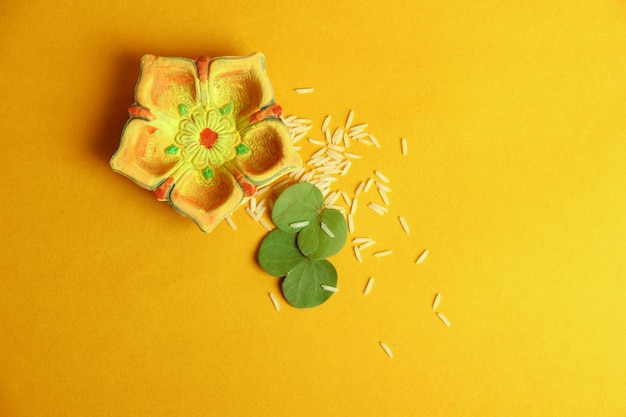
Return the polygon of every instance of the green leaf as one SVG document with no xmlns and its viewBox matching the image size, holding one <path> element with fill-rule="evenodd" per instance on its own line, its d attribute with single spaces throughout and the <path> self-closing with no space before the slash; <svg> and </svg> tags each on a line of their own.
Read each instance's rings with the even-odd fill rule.
<svg viewBox="0 0 626 417">
<path fill-rule="evenodd" d="M 282 288 L 283 294 L 288 302 L 293 306 L 299 308 L 308 308 L 317 306 L 323 303 L 331 297 L 333 292 L 325 290 L 320 285 L 327 285 L 335 288 L 337 284 L 337 272 L 333 265 L 327 260 L 314 260 L 306 259 L 288 273 L 282 284 Z"/>
<path fill-rule="evenodd" d="M 300 250 L 304 255 L 311 259 L 323 259 L 334 255 L 342 249 L 347 239 L 347 225 L 343 215 L 338 211 L 334 209 L 326 209 L 315 219 L 298 233 L 297 239 L 297 243 Z M 327 230 L 322 227 L 322 222 Z"/>
<path fill-rule="evenodd" d="M 307 259 L 299 250 L 296 243 L 296 235 L 292 233 L 288 233 L 278 229 L 275 229 L 266 235 L 261 244 L 258 255 L 258 261 L 262 268 L 271 275 L 279 277 L 285 276 L 289 272 L 305 260 Z"/>
<path fill-rule="evenodd" d="M 311 222 L 316 218 L 323 207 L 323 196 L 320 190 L 316 186 L 306 182 L 293 185 L 284 190 L 275 203 L 272 210 L 272 219 L 275 225 L 281 230 L 291 233 L 297 233 L 302 227 L 291 227 L 292 224 L 296 224 L 304 222 Z"/>
</svg>

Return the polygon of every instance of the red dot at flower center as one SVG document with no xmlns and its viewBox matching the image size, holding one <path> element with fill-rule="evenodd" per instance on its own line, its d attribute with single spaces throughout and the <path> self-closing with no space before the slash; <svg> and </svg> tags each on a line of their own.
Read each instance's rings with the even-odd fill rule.
<svg viewBox="0 0 626 417">
<path fill-rule="evenodd" d="M 212 148 L 215 144 L 218 138 L 218 133 L 209 128 L 204 128 L 200 133 L 200 144 L 209 149 L 213 149 Z"/>
</svg>

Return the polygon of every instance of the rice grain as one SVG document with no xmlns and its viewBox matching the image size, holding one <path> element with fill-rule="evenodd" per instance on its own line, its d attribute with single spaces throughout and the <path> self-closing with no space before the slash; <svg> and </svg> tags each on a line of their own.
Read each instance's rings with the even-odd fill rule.
<svg viewBox="0 0 626 417">
<path fill-rule="evenodd" d="M 360 245 L 359 244 L 359 248 L 361 251 L 366 249 L 376 244 L 376 241 L 372 239 L 373 240 L 371 240 Z"/>
<path fill-rule="evenodd" d="M 349 130 L 351 131 L 349 132 L 362 131 L 368 127 L 368 123 L 363 123 L 351 127 Z"/>
<path fill-rule="evenodd" d="M 451 325 L 451 323 L 449 320 L 443 313 L 439 312 L 436 313 L 440 320 L 448 327 L 452 326 Z"/>
<path fill-rule="evenodd" d="M 359 247 L 355 246 L 354 245 L 353 249 L 356 257 L 359 263 L 362 263 L 362 258 Z"/>
<path fill-rule="evenodd" d="M 334 238 L 335 236 L 333 232 L 328 227 L 324 222 L 320 222 L 320 226 L 323 231 L 331 238 Z"/>
<path fill-rule="evenodd" d="M 295 222 L 290 224 L 289 226 L 292 228 L 297 229 L 302 228 L 308 226 L 310 222 L 308 221 L 302 221 L 298 222 Z"/>
<path fill-rule="evenodd" d="M 417 259 L 416 262 L 416 264 L 421 264 L 425 259 L 429 253 L 429 250 L 427 249 L 425 249 Z"/>
<path fill-rule="evenodd" d="M 237 230 L 236 224 L 234 222 L 231 216 L 229 215 L 225 217 L 225 220 L 229 226 L 230 226 L 232 230 Z"/>
<path fill-rule="evenodd" d="M 441 299 L 441 294 L 439 293 L 437 293 L 433 302 L 432 307 L 433 310 L 437 310 L 438 307 Z"/>
<path fill-rule="evenodd" d="M 387 193 L 384 189 L 380 188 L 378 188 L 378 191 L 381 198 L 385 205 L 388 206 L 390 205 L 390 201 L 388 197 Z"/>
<path fill-rule="evenodd" d="M 377 177 L 385 183 L 390 183 L 390 182 L 389 178 L 385 176 L 382 172 L 375 170 L 374 173 Z"/>
<path fill-rule="evenodd" d="M 324 142 L 311 138 L 306 139 L 311 143 L 315 145 L 321 146 L 325 146 L 326 144 Z"/>
<path fill-rule="evenodd" d="M 270 298 L 274 306 L 276 311 L 280 311 L 280 305 L 277 298 L 276 298 L 274 294 L 270 292 L 269 295 Z"/>
<path fill-rule="evenodd" d="M 388 209 L 375 203 L 371 202 L 368 204 L 368 208 L 369 208 L 376 213 L 380 215 L 384 215 L 388 210 Z"/>
<path fill-rule="evenodd" d="M 259 221 L 260 223 L 266 230 L 271 232 L 273 230 L 272 228 L 267 222 L 264 218 L 260 218 Z"/>
<path fill-rule="evenodd" d="M 374 278 L 370 276 L 364 291 L 364 295 L 368 295 L 370 292 L 374 283 Z"/>
<path fill-rule="evenodd" d="M 405 220 L 403 216 L 399 216 L 398 218 L 400 222 L 402 227 L 406 234 L 408 234 L 410 233 L 410 229 L 408 224 L 406 220 Z"/>
<path fill-rule="evenodd" d="M 345 129 L 349 129 L 352 123 L 354 116 L 354 111 L 351 109 L 348 115 L 345 125 Z"/>
<path fill-rule="evenodd" d="M 323 133 L 328 127 L 331 120 L 331 116 L 329 115 L 327 115 L 324 120 L 321 129 Z"/>
<path fill-rule="evenodd" d="M 391 350 L 388 345 L 384 342 L 383 343 L 381 340 L 380 345 L 387 355 L 391 358 L 393 358 L 393 354 Z"/>
<path fill-rule="evenodd" d="M 358 205 L 358 200 L 355 196 L 352 201 L 351 210 L 350 209 L 350 214 L 354 216 L 356 213 L 356 212 Z"/>
<path fill-rule="evenodd" d="M 294 88 L 294 92 L 298 94 L 305 94 L 314 92 L 314 88 L 296 88 L 295 90 Z"/>
</svg>

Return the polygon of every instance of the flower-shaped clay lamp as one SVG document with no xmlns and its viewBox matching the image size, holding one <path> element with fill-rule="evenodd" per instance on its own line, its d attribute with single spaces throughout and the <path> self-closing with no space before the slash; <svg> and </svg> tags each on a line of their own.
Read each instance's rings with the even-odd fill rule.
<svg viewBox="0 0 626 417">
<path fill-rule="evenodd" d="M 114 170 L 128 177 L 142 187 L 154 191 L 159 200 L 167 201 L 180 212 L 194 220 L 204 232 L 209 232 L 225 217 L 256 192 L 256 187 L 265 185 L 301 165 L 301 158 L 293 147 L 288 129 L 278 117 L 281 112 L 280 106 L 274 103 L 273 89 L 265 71 L 265 58 L 260 52 L 244 57 L 199 58 L 195 61 L 183 58 L 147 55 L 142 58 L 140 75 L 135 92 L 136 103 L 129 108 L 130 117 L 124 128 L 119 147 L 111 159 L 111 165 Z"/>
</svg>

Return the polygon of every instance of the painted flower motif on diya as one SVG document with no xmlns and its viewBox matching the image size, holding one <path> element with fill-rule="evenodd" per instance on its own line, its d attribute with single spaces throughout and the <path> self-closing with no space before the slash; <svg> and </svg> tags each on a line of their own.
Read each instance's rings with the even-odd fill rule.
<svg viewBox="0 0 626 417">
<path fill-rule="evenodd" d="M 153 190 L 159 200 L 167 201 L 181 213 L 193 219 L 204 232 L 209 232 L 222 220 L 256 192 L 256 187 L 266 185 L 301 165 L 301 158 L 293 147 L 288 128 L 278 119 L 282 109 L 274 101 L 273 91 L 265 70 L 265 58 L 260 52 L 244 57 L 199 58 L 195 61 L 183 58 L 147 55 L 142 58 L 140 75 L 135 92 L 136 103 L 129 108 L 131 117 L 124 128 L 119 147 L 111 159 L 112 168 L 147 189 Z"/>
</svg>

